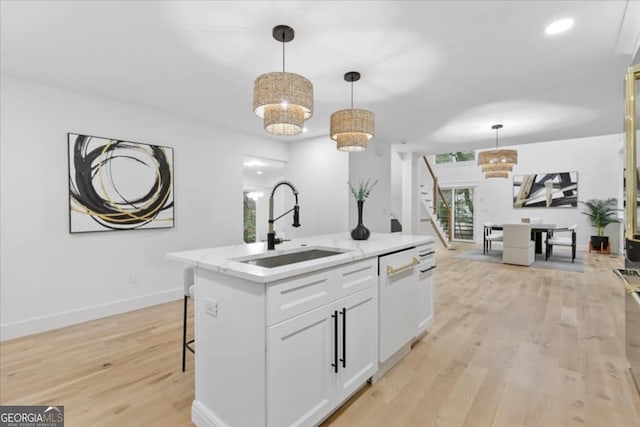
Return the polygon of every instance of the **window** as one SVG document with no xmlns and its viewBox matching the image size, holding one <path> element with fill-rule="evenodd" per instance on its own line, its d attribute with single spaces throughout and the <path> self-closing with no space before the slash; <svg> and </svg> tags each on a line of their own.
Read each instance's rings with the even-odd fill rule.
<svg viewBox="0 0 640 427">
<path fill-rule="evenodd" d="M 439 154 L 435 155 L 435 164 L 453 163 L 471 161 L 475 160 L 475 154 L 472 150 L 471 152 L 459 152 Z"/>
<path fill-rule="evenodd" d="M 252 243 L 256 242 L 256 201 L 248 196 L 249 192 L 244 192 L 244 243 Z"/>
</svg>

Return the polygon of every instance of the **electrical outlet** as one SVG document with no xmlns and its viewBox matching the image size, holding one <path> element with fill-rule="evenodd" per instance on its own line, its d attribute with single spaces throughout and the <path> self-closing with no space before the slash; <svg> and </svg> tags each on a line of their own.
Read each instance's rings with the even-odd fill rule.
<svg viewBox="0 0 640 427">
<path fill-rule="evenodd" d="M 135 272 L 131 272 L 129 276 L 129 284 L 133 285 L 134 284 L 138 284 L 139 282 L 139 274 Z"/>
<path fill-rule="evenodd" d="M 217 317 L 218 313 L 218 302 L 214 300 L 209 299 L 205 299 L 205 313 L 210 315 L 214 317 Z"/>
</svg>

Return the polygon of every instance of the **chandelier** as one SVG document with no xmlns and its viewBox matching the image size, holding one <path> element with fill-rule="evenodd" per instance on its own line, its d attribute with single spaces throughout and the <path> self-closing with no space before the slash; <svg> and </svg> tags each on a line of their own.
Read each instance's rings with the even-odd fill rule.
<svg viewBox="0 0 640 427">
<path fill-rule="evenodd" d="M 301 75 L 285 72 L 285 43 L 289 42 L 294 39 L 294 29 L 285 25 L 279 25 L 273 28 L 272 34 L 274 39 L 282 43 L 282 72 L 274 72 L 263 74 L 257 77 L 254 83 L 253 102 L 254 113 L 264 120 L 264 129 L 268 132 L 278 135 L 296 135 L 302 132 L 304 127 L 304 121 L 313 115 L 313 86 L 311 82 Z"/>
<path fill-rule="evenodd" d="M 485 175 L 485 178 L 508 178 L 508 173 L 512 171 L 513 166 L 517 164 L 517 151 L 508 149 L 498 149 L 498 133 L 499 129 L 503 128 L 503 124 L 496 124 L 490 127 L 496 131 L 496 148 L 493 150 L 484 151 L 479 153 L 478 158 L 478 165 L 482 167 L 482 171 Z"/>
<path fill-rule="evenodd" d="M 353 108 L 353 83 L 361 78 L 360 72 L 352 71 L 344 74 L 344 80 L 351 83 L 351 108 L 337 111 L 332 114 L 330 118 L 330 138 L 337 142 L 337 149 L 341 151 L 352 152 L 365 151 L 367 146 L 367 142 L 374 136 L 375 118 L 374 114 L 367 110 Z"/>
</svg>

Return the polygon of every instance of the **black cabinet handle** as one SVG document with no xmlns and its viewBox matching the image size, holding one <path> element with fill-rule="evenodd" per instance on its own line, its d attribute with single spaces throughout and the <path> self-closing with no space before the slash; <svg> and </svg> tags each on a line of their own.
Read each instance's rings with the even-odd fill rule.
<svg viewBox="0 0 640 427">
<path fill-rule="evenodd" d="M 436 268 L 435 264 L 434 266 L 432 266 L 424 270 L 420 270 L 420 273 L 425 273 L 432 270 Z"/>
<path fill-rule="evenodd" d="M 331 316 L 334 320 L 334 363 L 330 366 L 334 367 L 334 372 L 337 373 L 339 368 L 338 363 L 338 312 L 336 309 L 333 314 Z"/>
<path fill-rule="evenodd" d="M 346 368 L 346 309 L 344 306 L 341 312 L 341 313 L 343 317 L 342 329 L 342 359 L 339 360 L 343 363 L 342 364 L 343 368 Z"/>
<path fill-rule="evenodd" d="M 418 255 L 422 258 L 424 258 L 434 254 L 436 252 L 433 250 L 426 252 L 422 252 Z"/>
</svg>

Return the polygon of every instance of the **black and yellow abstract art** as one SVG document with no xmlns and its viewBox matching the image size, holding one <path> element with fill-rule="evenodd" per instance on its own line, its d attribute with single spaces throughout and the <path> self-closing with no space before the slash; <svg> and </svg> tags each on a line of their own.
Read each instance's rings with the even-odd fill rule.
<svg viewBox="0 0 640 427">
<path fill-rule="evenodd" d="M 68 133 L 69 184 L 69 233 L 160 228 L 170 228 L 174 226 L 173 167 L 173 148 L 94 136 Z"/>
<path fill-rule="evenodd" d="M 577 172 L 560 172 L 556 173 L 543 173 L 513 176 L 513 208 L 576 208 L 578 204 L 578 176 Z"/>
</svg>

